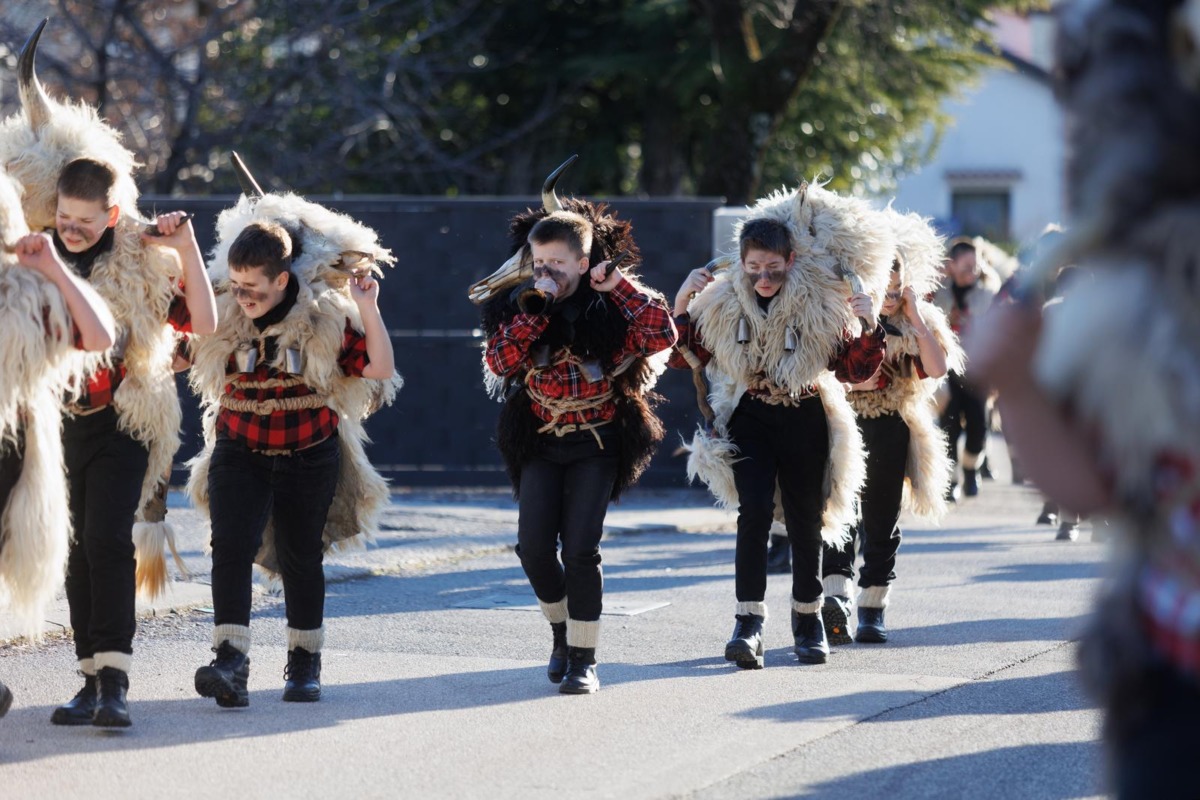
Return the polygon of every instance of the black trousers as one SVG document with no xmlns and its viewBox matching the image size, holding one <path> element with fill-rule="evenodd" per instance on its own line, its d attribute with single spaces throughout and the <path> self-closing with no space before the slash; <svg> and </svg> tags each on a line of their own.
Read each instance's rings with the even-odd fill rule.
<svg viewBox="0 0 1200 800">
<path fill-rule="evenodd" d="M 0 516 L 4 512 L 11 494 L 22 474 L 24 450 L 24 441 L 23 430 L 18 428 L 15 437 L 15 442 L 0 442 Z"/>
<path fill-rule="evenodd" d="M 1197 736 L 1200 732 L 1200 685 L 1195 676 L 1183 673 L 1169 665 L 1160 662 L 1141 677 L 1140 693 L 1125 700 L 1123 708 L 1107 708 L 1106 737 L 1109 750 L 1113 794 L 1120 800 L 1141 800 L 1170 797 L 1200 797 L 1200 775 L 1192 764 Z"/>
<path fill-rule="evenodd" d="M 822 594 L 821 569 L 822 543 L 820 532 L 825 496 L 824 486 L 829 452 L 829 432 L 823 404 L 818 396 L 802 399 L 797 406 L 769 405 L 745 394 L 728 424 L 729 437 L 739 450 L 732 468 L 739 499 L 735 561 L 735 589 L 738 602 L 764 601 L 767 582 L 767 554 L 770 528 L 772 523 L 776 485 L 778 481 L 792 555 L 792 597 L 798 602 L 815 602 Z"/>
<path fill-rule="evenodd" d="M 337 484 L 340 468 L 340 440 L 336 434 L 318 444 L 290 455 L 265 455 L 251 450 L 240 442 L 226 438 L 217 439 L 209 468 L 208 483 L 212 540 L 212 583 L 215 624 L 249 625 L 251 609 L 252 569 L 269 518 L 273 522 L 274 540 L 283 586 L 288 627 L 299 630 L 313 630 L 322 627 L 325 590 L 323 567 L 323 533 Z"/>
<path fill-rule="evenodd" d="M 866 483 L 861 498 L 859 523 L 851 532 L 851 538 L 842 548 L 824 547 L 824 575 L 842 575 L 853 580 L 856 545 L 860 541 L 863 563 L 859 585 L 865 587 L 890 585 L 895 579 L 896 556 L 901 542 L 901 532 L 898 526 L 910 438 L 910 429 L 899 414 L 886 414 L 876 418 L 860 418 L 858 422 L 868 454 Z"/>
<path fill-rule="evenodd" d="M 67 564 L 66 589 L 77 658 L 90 658 L 98 652 L 132 653 L 132 640 L 135 630 L 135 561 L 132 529 L 150 456 L 145 446 L 118 429 L 116 410 L 111 406 L 87 416 L 65 417 L 63 427 L 64 456 L 68 482 L 69 506 L 74 528 Z"/>
<path fill-rule="evenodd" d="M 950 398 L 941 420 L 941 426 L 947 435 L 948 451 L 953 464 L 958 465 L 958 439 L 965 430 L 966 437 L 964 452 L 977 455 L 983 451 L 985 445 L 987 429 L 986 412 L 986 398 L 967 385 L 962 375 L 952 371 L 948 376 L 948 385 L 950 392 Z"/>
<path fill-rule="evenodd" d="M 617 473 L 619 441 L 610 427 L 600 428 L 603 450 L 590 431 L 580 431 L 560 437 L 546 435 L 543 449 L 538 456 L 524 463 L 521 470 L 517 554 L 536 596 L 544 602 L 555 603 L 567 597 L 569 618 L 581 621 L 598 621 L 602 611 L 603 580 L 599 545 L 608 504 Z M 562 549 L 561 564 L 557 554 L 560 540 Z"/>
</svg>

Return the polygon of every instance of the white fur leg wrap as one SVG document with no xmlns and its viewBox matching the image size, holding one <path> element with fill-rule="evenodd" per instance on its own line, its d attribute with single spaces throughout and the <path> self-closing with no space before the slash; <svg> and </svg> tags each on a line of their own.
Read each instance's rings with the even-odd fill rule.
<svg viewBox="0 0 1200 800">
<path fill-rule="evenodd" d="M 132 655 L 115 651 L 95 653 L 93 658 L 96 671 L 106 668 L 115 668 L 126 673 L 130 671 L 132 664 Z"/>
<path fill-rule="evenodd" d="M 823 595 L 813 602 L 800 602 L 792 599 L 792 608 L 796 613 L 803 614 L 813 614 L 819 612 L 823 604 L 824 597 Z"/>
<path fill-rule="evenodd" d="M 838 574 L 824 576 L 823 583 L 824 595 L 829 596 L 836 596 L 847 598 L 851 597 L 851 580 L 845 576 Z"/>
<path fill-rule="evenodd" d="M 298 648 L 302 648 L 311 653 L 317 653 L 322 650 L 325 636 L 325 630 L 323 626 L 321 628 L 310 630 L 300 630 L 287 627 L 288 651 Z"/>
<path fill-rule="evenodd" d="M 858 605 L 863 608 L 886 608 L 888 604 L 890 591 L 890 586 L 874 586 L 863 588 L 859 596 Z"/>
<path fill-rule="evenodd" d="M 539 599 L 538 604 L 546 620 L 552 623 L 559 623 L 566 622 L 568 618 L 567 600 L 565 596 L 559 601 L 552 603 L 548 603 Z"/>
<path fill-rule="evenodd" d="M 78 669 L 81 674 L 88 676 L 95 676 L 96 672 L 95 662 L 93 658 L 87 658 L 78 660 Z"/>
<path fill-rule="evenodd" d="M 567 618 L 567 643 L 569 647 L 595 649 L 598 645 L 601 621 L 583 621 Z"/>
<path fill-rule="evenodd" d="M 964 469 L 977 469 L 980 462 L 982 454 L 980 453 L 972 453 L 964 450 L 961 461 Z"/>
<path fill-rule="evenodd" d="M 766 620 L 768 616 L 767 604 L 763 601 L 738 601 L 736 615 L 749 615 L 751 614 L 759 616 Z"/>
<path fill-rule="evenodd" d="M 223 641 L 228 641 L 230 645 L 244 654 L 249 654 L 251 642 L 251 632 L 249 627 L 235 624 L 226 624 L 214 626 L 212 639 L 214 649 L 220 646 Z"/>
</svg>

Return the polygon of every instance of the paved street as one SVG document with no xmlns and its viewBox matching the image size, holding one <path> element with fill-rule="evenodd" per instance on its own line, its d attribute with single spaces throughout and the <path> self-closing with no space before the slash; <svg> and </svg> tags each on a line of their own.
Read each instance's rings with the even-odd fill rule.
<svg viewBox="0 0 1200 800">
<path fill-rule="evenodd" d="M 279 701 L 285 653 L 281 600 L 265 591 L 256 599 L 249 710 L 227 711 L 193 695 L 192 672 L 211 657 L 203 525 L 189 509 L 171 511 L 194 574 L 141 621 L 131 681 L 132 729 L 122 732 L 51 727 L 49 710 L 77 690 L 70 644 L 59 634 L 39 646 L 0 645 L 0 675 L 17 697 L 0 728 L 0 796 L 18 798 L 309 797 L 889 797 L 1078 798 L 1102 793 L 1098 717 L 1073 675 L 1074 644 L 1104 568 L 1105 545 L 1091 543 L 1088 525 L 1076 543 L 1055 542 L 1053 529 L 1033 525 L 1039 502 L 1031 490 L 1009 486 L 1003 476 L 953 513 L 941 531 L 907 526 L 889 618 L 892 642 L 837 648 L 826 666 L 799 666 L 791 654 L 786 577 L 771 577 L 767 669 L 741 673 L 721 659 L 733 622 L 733 515 L 712 510 L 701 492 L 640 493 L 612 511 L 605 547 L 606 603 L 623 615 L 606 615 L 599 656 L 602 691 L 591 697 L 561 697 L 544 677 L 550 630 L 538 614 L 519 608 L 533 599 L 510 547 L 515 537 L 515 511 L 503 493 L 399 493 L 378 547 L 331 558 L 323 701 L 313 706 Z"/>
</svg>

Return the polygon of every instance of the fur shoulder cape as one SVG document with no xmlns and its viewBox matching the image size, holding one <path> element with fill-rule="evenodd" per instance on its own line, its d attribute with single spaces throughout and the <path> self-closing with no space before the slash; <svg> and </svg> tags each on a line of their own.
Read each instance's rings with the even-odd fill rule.
<svg viewBox="0 0 1200 800">
<path fill-rule="evenodd" d="M 196 507 L 208 513 L 207 475 L 215 440 L 215 421 L 224 389 L 229 357 L 240 345 L 266 335 L 279 338 L 274 366 L 281 367 L 286 349 L 294 347 L 303 352 L 303 380 L 328 399 L 328 406 L 338 413 L 342 463 L 335 495 L 323 536 L 326 549 L 364 545 L 373 540 L 389 496 L 388 485 L 367 459 L 363 445 L 368 441 L 364 426 L 365 418 L 382 405 L 392 403 L 403 382 L 398 374 L 388 381 L 344 377 L 337 364 L 347 320 L 355 330 L 363 331 L 361 316 L 347 289 L 346 264 L 368 264 L 379 275 L 378 263 L 393 264 L 394 256 L 379 244 L 376 233 L 360 223 L 295 195 L 272 195 L 252 200 L 243 197 L 235 207 L 222 212 L 217 221 L 218 242 L 211 260 L 211 271 L 218 296 L 218 329 L 213 335 L 199 338 L 194 344 L 191 383 L 200 396 L 204 410 L 205 449 L 189 462 L 188 491 Z M 247 225 L 260 220 L 281 223 L 293 236 L 294 257 L 292 272 L 300 287 L 296 305 L 282 321 L 259 333 L 228 291 L 228 250 L 233 241 Z M 270 572 L 278 572 L 273 527 L 269 521 L 256 561 Z"/>
<path fill-rule="evenodd" d="M 937 381 L 921 378 L 913 372 L 907 374 L 903 366 L 905 361 L 920 356 L 917 338 L 906 316 L 899 315 L 890 323 L 901 335 L 888 335 L 884 369 L 890 372 L 890 384 L 882 390 L 848 392 L 848 398 L 858 417 L 873 418 L 888 414 L 899 414 L 909 428 L 910 437 L 902 507 L 909 512 L 932 522 L 940 520 L 948 511 L 945 497 L 953 472 L 953 464 L 948 457 L 945 435 L 938 424 L 934 397 Z M 929 302 L 918 301 L 922 318 L 946 354 L 948 370 L 962 370 L 963 354 L 956 335 L 950 329 L 944 314 Z"/>
<path fill-rule="evenodd" d="M 22 472 L 4 507 L 0 509 L 0 604 L 16 617 L 20 630 L 32 638 L 40 635 L 46 607 L 62 584 L 71 529 L 61 439 L 61 399 L 69 386 L 82 380 L 97 358 L 73 348 L 72 318 L 60 293 L 37 273 L 19 266 L 14 255 L 2 253 L 0 257 L 0 396 L 0 450 L 8 450 L 23 441 Z M 18 187 L 0 172 L 0 239 L 11 243 L 27 233 L 20 205 Z"/>
<path fill-rule="evenodd" d="M 22 205 L 30 229 L 41 230 L 54 227 L 57 202 L 57 180 L 66 163 L 85 156 L 109 164 L 117 175 L 112 198 L 122 211 L 111 251 L 96 261 L 89 281 L 110 306 L 117 325 L 118 339 L 126 342 L 124 359 L 127 375 L 113 398 L 121 429 L 146 446 L 150 455 L 133 535 L 136 541 L 144 538 L 137 528 L 145 522 L 149 503 L 164 489 L 179 443 L 181 413 L 173 375 L 174 334 L 166 323 L 167 311 L 182 271 L 173 251 L 142 243 L 139 234 L 141 224 L 136 218 L 138 192 L 133 176 L 138 165 L 132 152 L 122 144 L 119 133 L 100 118 L 95 108 L 85 103 L 62 102 L 46 95 L 35 76 L 29 86 L 21 86 L 22 109 L 0 123 L 0 161 L 25 190 Z M 139 575 L 143 572 L 147 558 L 139 547 Z"/>
<path fill-rule="evenodd" d="M 713 356 L 706 369 L 711 389 L 710 402 L 716 415 L 711 432 L 699 428 L 688 448 L 688 478 L 703 480 L 722 507 L 736 509 L 739 503 L 731 469 L 738 449 L 728 435 L 727 424 L 751 380 L 761 373 L 777 386 L 797 395 L 816 385 L 828 419 L 830 435 L 822 538 L 833 545 L 844 541 L 857 515 L 857 499 L 866 476 L 862 439 L 844 389 L 827 368 L 846 332 L 860 332 L 847 301 L 851 291 L 844 274 L 853 273 L 878 307 L 889 278 L 895 243 L 893 232 L 865 202 L 837 195 L 817 185 L 806 185 L 796 190 L 779 192 L 757 203 L 745 221 L 766 216 L 788 226 L 797 258 L 782 287 L 764 313 L 759 306 L 749 279 L 737 268 L 722 274 L 694 299 L 688 309 L 700 338 Z M 751 339 L 743 345 L 736 342 L 740 320 L 747 322 Z M 796 347 L 792 353 L 785 350 L 788 327 L 795 331 Z M 776 499 L 775 516 L 782 521 L 782 506 Z"/>
<path fill-rule="evenodd" d="M 610 497 L 615 500 L 638 479 L 645 470 L 666 431 L 652 408 L 658 397 L 652 390 L 666 366 L 667 353 L 637 358 L 626 366 L 615 362 L 624 345 L 629 322 L 604 294 L 595 292 L 584 279 L 572 296 L 552 310 L 550 325 L 537 342 L 554 350 L 566 348 L 585 358 L 597 358 L 613 386 L 620 455 L 617 478 Z M 510 383 L 492 372 L 483 361 L 484 383 L 493 397 L 505 402 L 497 426 L 497 443 L 513 487 L 514 497 L 519 496 L 520 477 L 523 464 L 539 452 L 544 437 L 536 431 L 542 424 L 530 407 L 531 400 L 524 391 L 514 390 L 506 400 Z M 622 271 L 639 292 L 666 304 L 660 293 L 642 285 L 632 271 L 641 261 L 630 223 L 609 213 L 606 205 L 569 197 L 561 202 L 566 210 L 584 215 L 593 225 L 593 239 L 589 262 L 595 265 L 625 250 L 628 256 Z M 488 339 L 519 312 L 512 292 L 491 298 L 481 309 L 481 326 Z M 529 230 L 547 214 L 543 208 L 520 213 L 510 221 L 510 256 L 525 247 Z"/>
<path fill-rule="evenodd" d="M 899 335 L 888 334 L 884 367 L 892 379 L 884 390 L 852 392 L 847 395 L 858 417 L 871 418 L 894 413 L 902 417 L 911 432 L 902 507 L 917 516 L 933 521 L 941 519 L 947 511 L 945 495 L 952 477 L 953 465 L 948 456 L 944 433 L 937 424 L 933 395 L 937 381 L 923 380 L 905 368 L 905 363 L 920 355 L 917 337 L 906 315 L 899 314 L 888 321 Z M 880 214 L 896 236 L 896 255 L 894 267 L 899 273 L 901 287 L 910 288 L 918 298 L 926 297 L 938 288 L 945 244 L 926 219 L 912 213 L 902 214 L 889 207 Z M 931 303 L 918 299 L 917 304 L 921 317 L 946 355 L 947 369 L 959 372 L 963 370 L 964 356 L 957 337 L 950 328 L 945 314 Z"/>
</svg>

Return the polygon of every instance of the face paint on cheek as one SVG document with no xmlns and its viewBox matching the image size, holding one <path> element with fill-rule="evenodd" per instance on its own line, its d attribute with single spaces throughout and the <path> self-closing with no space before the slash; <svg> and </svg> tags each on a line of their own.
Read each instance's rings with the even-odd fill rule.
<svg viewBox="0 0 1200 800">
<path fill-rule="evenodd" d="M 235 286 L 231 288 L 232 295 L 239 301 L 244 301 L 260 303 L 266 300 L 269 295 L 265 292 L 261 292 L 242 287 Z"/>
</svg>

